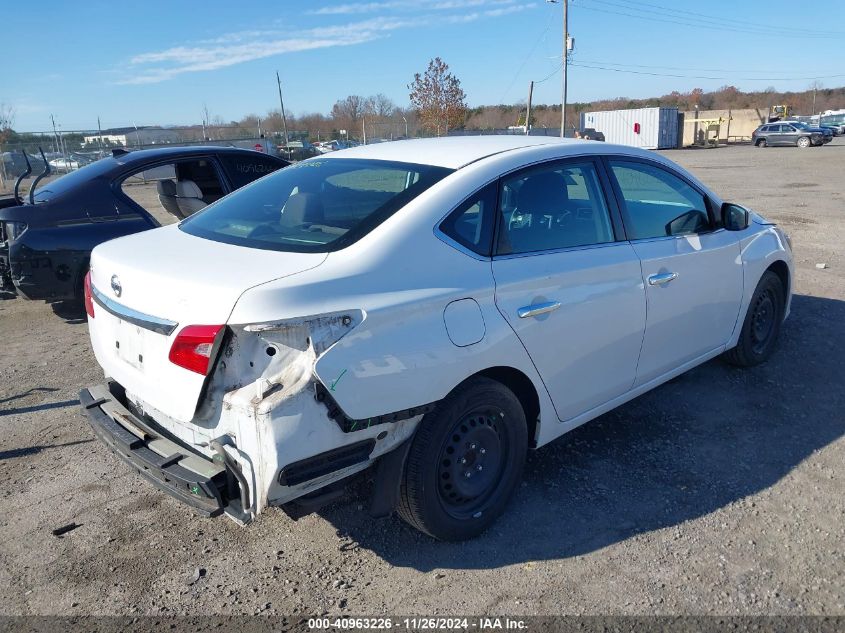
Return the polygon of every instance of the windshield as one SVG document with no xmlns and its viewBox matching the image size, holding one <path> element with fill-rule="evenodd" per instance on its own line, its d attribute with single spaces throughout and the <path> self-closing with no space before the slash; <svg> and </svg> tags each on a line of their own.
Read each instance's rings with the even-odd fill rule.
<svg viewBox="0 0 845 633">
<path fill-rule="evenodd" d="M 180 229 L 192 235 L 226 243 L 270 250 L 305 252 L 326 252 L 344 248 L 365 235 L 417 196 L 450 173 L 446 168 L 397 162 L 356 159 L 314 159 L 289 166 L 227 196 L 181 223 Z"/>
</svg>

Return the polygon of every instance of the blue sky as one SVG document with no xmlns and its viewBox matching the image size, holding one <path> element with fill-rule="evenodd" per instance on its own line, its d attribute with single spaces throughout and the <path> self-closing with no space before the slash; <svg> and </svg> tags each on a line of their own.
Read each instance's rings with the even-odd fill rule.
<svg viewBox="0 0 845 633">
<path fill-rule="evenodd" d="M 384 93 L 401 106 L 407 106 L 407 85 L 433 56 L 442 56 L 462 83 L 470 106 L 524 101 L 529 80 L 546 80 L 535 87 L 535 103 L 560 103 L 561 5 L 539 0 L 347 0 L 132 1 L 47 2 L 6 3 L 3 10 L 5 59 L 0 66 L 0 102 L 15 108 L 17 130 L 47 130 L 53 113 L 63 130 L 95 128 L 98 114 L 104 126 L 199 123 L 203 107 L 227 121 L 252 113 L 262 114 L 278 105 L 274 71 L 281 71 L 286 108 L 296 114 L 329 111 L 335 101 L 350 94 Z M 706 3 L 683 0 L 570 0 L 570 34 L 576 39 L 569 76 L 569 101 L 585 101 L 619 96 L 640 97 L 732 84 L 743 89 L 805 89 L 816 77 L 826 87 L 845 86 L 843 4 L 839 1 L 805 1 L 806 17 L 792 27 L 795 4 L 784 0 L 759 1 L 713 0 Z"/>
</svg>

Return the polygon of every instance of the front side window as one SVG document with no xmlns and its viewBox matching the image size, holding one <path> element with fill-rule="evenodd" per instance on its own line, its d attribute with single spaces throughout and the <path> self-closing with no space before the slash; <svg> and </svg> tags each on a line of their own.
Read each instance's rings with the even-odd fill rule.
<svg viewBox="0 0 845 633">
<path fill-rule="evenodd" d="M 327 252 L 343 248 L 364 236 L 420 194 L 450 173 L 448 168 L 397 162 L 360 159 L 318 159 L 299 163 L 278 171 L 239 190 L 180 224 L 180 229 L 190 234 L 216 241 L 261 249 L 302 252 Z"/>
<path fill-rule="evenodd" d="M 119 184 L 121 192 L 149 213 L 162 225 L 170 224 L 189 216 L 221 198 L 225 193 L 213 162 L 207 158 L 199 158 L 152 166 L 146 166 L 124 177 Z"/>
<path fill-rule="evenodd" d="M 545 165 L 502 179 L 499 200 L 498 218 L 499 224 L 497 254 L 516 254 L 600 244 L 614 241 L 612 226 L 598 175 L 592 162 Z"/>
<path fill-rule="evenodd" d="M 710 224 L 705 197 L 681 179 L 659 167 L 644 163 L 610 160 L 610 165 L 624 200 L 626 228 L 629 239 L 633 240 L 699 233 L 710 229 Z"/>
</svg>

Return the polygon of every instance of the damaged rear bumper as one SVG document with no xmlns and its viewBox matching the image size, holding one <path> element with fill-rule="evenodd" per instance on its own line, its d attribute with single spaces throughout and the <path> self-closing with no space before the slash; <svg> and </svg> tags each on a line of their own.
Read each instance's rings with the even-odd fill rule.
<svg viewBox="0 0 845 633">
<path fill-rule="evenodd" d="M 243 520 L 241 508 L 237 498 L 229 501 L 233 478 L 226 465 L 203 457 L 157 432 L 127 409 L 121 402 L 114 386 L 99 385 L 80 391 L 80 402 L 96 435 L 119 457 L 160 489 L 192 507 L 205 516 L 216 516 L 225 511 L 238 520 Z"/>
</svg>

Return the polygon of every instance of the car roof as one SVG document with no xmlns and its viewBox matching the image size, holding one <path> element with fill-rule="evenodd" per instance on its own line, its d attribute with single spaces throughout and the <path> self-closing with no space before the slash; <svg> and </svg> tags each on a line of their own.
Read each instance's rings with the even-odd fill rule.
<svg viewBox="0 0 845 633">
<path fill-rule="evenodd" d="M 582 143 L 589 142 L 573 139 L 563 139 L 553 136 L 496 135 L 462 136 L 404 140 L 386 142 L 346 149 L 324 155 L 315 160 L 349 158 L 409 162 L 456 169 L 490 156 L 504 152 L 535 146 L 542 146 L 554 144 L 571 145 L 574 153 L 583 149 Z"/>
<path fill-rule="evenodd" d="M 180 156 L 187 157 L 201 155 L 206 155 L 210 153 L 219 154 L 233 153 L 240 154 L 248 154 L 268 156 L 268 154 L 249 149 L 235 147 L 203 145 L 204 146 L 187 146 L 165 147 L 140 150 L 133 150 L 114 156 L 115 160 L 122 165 L 127 165 L 174 156 Z"/>
</svg>

